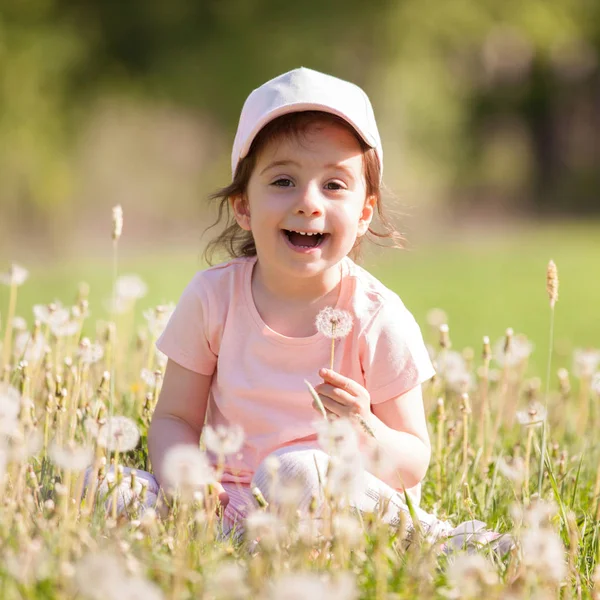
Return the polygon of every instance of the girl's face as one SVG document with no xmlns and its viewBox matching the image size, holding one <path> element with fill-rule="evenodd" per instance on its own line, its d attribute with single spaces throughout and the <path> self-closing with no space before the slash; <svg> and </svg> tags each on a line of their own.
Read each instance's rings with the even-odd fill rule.
<svg viewBox="0 0 600 600">
<path fill-rule="evenodd" d="M 245 230 L 252 231 L 258 258 L 262 265 L 272 272 L 277 271 L 281 274 L 310 277 L 334 268 L 352 249 L 358 236 L 365 235 L 372 218 L 376 197 L 366 197 L 366 184 L 363 172 L 363 155 L 357 139 L 343 126 L 326 123 L 319 123 L 311 126 L 301 138 L 286 138 L 269 143 L 259 155 L 248 185 L 246 198 L 232 198 L 232 206 L 237 222 Z"/>
</svg>

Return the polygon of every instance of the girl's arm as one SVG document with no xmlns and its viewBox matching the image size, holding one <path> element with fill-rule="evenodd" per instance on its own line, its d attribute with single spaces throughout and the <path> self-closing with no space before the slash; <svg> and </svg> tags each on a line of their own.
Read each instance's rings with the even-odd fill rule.
<svg viewBox="0 0 600 600">
<path fill-rule="evenodd" d="M 172 447 L 179 444 L 187 444 L 198 446 L 205 419 L 212 376 L 200 374 L 185 368 L 169 359 L 167 365 L 162 388 L 152 419 L 148 435 L 148 448 L 154 474 L 159 484 L 164 481 L 163 464 L 165 454 Z M 222 487 L 218 485 L 218 491 L 223 492 Z"/>
<path fill-rule="evenodd" d="M 392 487 L 396 489 L 402 487 L 410 488 L 422 481 L 429 465 L 431 454 L 431 448 L 424 408 L 421 385 L 418 385 L 409 391 L 399 396 L 383 402 L 377 403 L 371 406 L 372 415 L 366 420 L 374 431 L 377 441 L 383 448 L 385 452 L 391 453 L 397 463 L 398 475 L 391 474 L 384 479 Z"/>
</svg>

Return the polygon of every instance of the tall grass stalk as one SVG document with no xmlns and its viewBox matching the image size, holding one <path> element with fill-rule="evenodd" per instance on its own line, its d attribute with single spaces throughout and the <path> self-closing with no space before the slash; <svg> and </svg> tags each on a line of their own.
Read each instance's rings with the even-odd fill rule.
<svg viewBox="0 0 600 600">
<path fill-rule="evenodd" d="M 546 446 L 548 414 L 548 404 L 551 366 L 554 343 L 554 328 L 555 306 L 558 299 L 558 292 L 559 280 L 555 263 L 551 260 L 547 266 L 546 277 L 546 287 L 549 298 L 550 308 L 550 322 L 549 345 L 545 389 L 545 417 L 543 421 L 542 438 L 540 452 L 539 474 L 538 481 L 538 494 L 541 498 L 542 492 L 544 469 L 544 461 L 547 454 Z"/>
</svg>

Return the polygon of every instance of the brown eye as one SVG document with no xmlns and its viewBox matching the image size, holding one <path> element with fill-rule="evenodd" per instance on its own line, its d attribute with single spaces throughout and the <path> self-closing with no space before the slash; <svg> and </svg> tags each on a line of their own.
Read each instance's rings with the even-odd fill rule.
<svg viewBox="0 0 600 600">
<path fill-rule="evenodd" d="M 286 182 L 290 184 L 292 183 L 290 179 L 286 178 L 280 178 L 272 183 L 271 185 L 273 185 L 277 187 L 291 187 L 285 183 Z M 282 184 L 280 182 L 285 182 Z"/>
<path fill-rule="evenodd" d="M 336 182 L 330 182 L 326 184 L 327 188 L 327 189 L 334 190 L 339 190 L 344 189 L 341 184 L 340 184 Z M 337 186 L 335 187 L 327 187 L 329 186 Z"/>
</svg>

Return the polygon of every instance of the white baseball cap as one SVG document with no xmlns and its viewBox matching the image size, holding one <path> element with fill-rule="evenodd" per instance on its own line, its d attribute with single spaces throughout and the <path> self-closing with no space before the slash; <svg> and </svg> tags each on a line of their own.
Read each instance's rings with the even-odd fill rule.
<svg viewBox="0 0 600 600">
<path fill-rule="evenodd" d="M 231 161 L 233 177 L 240 160 L 248 154 L 253 140 L 259 132 L 267 123 L 284 114 L 312 110 L 327 112 L 341 117 L 351 125 L 367 145 L 375 149 L 380 163 L 380 171 L 383 172 L 383 152 L 372 106 L 367 95 L 359 86 L 344 80 L 304 67 L 300 67 L 270 80 L 251 92 L 243 106 L 233 146 Z"/>
</svg>

